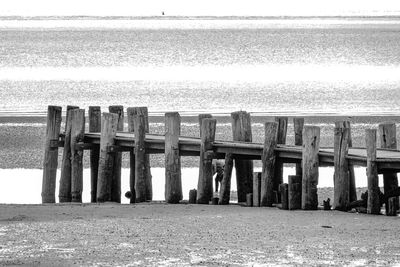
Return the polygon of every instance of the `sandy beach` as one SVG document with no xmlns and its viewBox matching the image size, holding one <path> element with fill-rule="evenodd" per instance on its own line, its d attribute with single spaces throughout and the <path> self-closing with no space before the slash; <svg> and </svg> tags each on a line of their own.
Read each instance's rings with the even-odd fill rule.
<svg viewBox="0 0 400 267">
<path fill-rule="evenodd" d="M 332 211 L 285 211 L 274 208 L 250 208 L 237 205 L 222 206 L 178 204 L 170 205 L 159 203 L 128 205 L 107 204 L 59 205 L 0 205 L 0 265 L 15 266 L 189 266 L 260 266 L 339 265 L 352 266 L 375 265 L 400 265 L 400 252 L 398 224 L 398 217 L 374 216 L 370 215 Z"/>
</svg>

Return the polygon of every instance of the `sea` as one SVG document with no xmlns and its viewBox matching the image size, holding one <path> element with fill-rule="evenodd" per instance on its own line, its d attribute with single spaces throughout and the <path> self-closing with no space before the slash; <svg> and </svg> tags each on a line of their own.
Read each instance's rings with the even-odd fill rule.
<svg viewBox="0 0 400 267">
<path fill-rule="evenodd" d="M 92 105 L 98 105 L 105 111 L 109 105 L 148 106 L 150 116 L 160 116 L 169 111 L 178 111 L 183 118 L 195 117 L 199 112 L 227 118 L 232 111 L 244 110 L 259 118 L 281 115 L 290 116 L 304 116 L 322 127 L 328 136 L 333 127 L 332 117 L 363 118 L 354 122 L 354 130 L 361 138 L 357 142 L 362 145 L 362 131 L 369 127 L 376 127 L 379 120 L 367 117 L 400 119 L 400 17 L 295 17 L 273 18 L 251 17 L 111 18 L 52 18 L 0 18 L 0 154 L 0 203 L 40 203 L 42 146 L 41 137 L 45 129 L 44 116 L 48 105 L 76 105 L 86 109 Z M 189 180 L 184 189 L 184 197 L 188 196 L 188 190 L 197 186 L 198 168 L 189 163 L 183 170 L 183 179 Z M 156 164 L 153 188 L 161 188 L 155 199 L 163 200 L 163 169 Z M 333 169 L 320 168 L 327 178 L 320 180 L 319 186 L 332 186 Z M 190 129 L 197 127 L 193 121 L 183 119 L 183 127 Z M 32 183 L 30 192 L 21 191 L 20 185 Z M 89 199 L 88 183 L 85 184 L 84 199 Z M 359 182 L 359 186 L 366 186 L 366 180 L 363 176 Z M 293 167 L 285 167 L 285 173 L 293 173 Z M 262 133 L 262 122 L 256 126 Z M 150 128 L 159 126 L 150 121 Z M 222 125 L 229 129 L 229 120 Z M 129 170 L 124 169 L 125 181 Z"/>
</svg>

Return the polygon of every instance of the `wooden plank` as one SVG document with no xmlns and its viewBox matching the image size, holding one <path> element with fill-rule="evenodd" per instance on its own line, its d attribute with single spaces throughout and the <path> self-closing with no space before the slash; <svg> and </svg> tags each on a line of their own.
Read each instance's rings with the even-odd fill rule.
<svg viewBox="0 0 400 267">
<path fill-rule="evenodd" d="M 253 169 L 253 162 L 250 160 L 235 160 L 236 177 L 237 181 L 237 186 L 238 202 L 246 202 L 246 195 L 252 191 Z M 252 142 L 252 138 L 251 121 L 250 114 L 245 111 L 239 111 L 231 113 L 233 140 L 235 141 Z"/>
<path fill-rule="evenodd" d="M 304 126 L 304 118 L 296 117 L 293 118 L 294 125 L 295 143 L 293 143 L 297 146 L 302 146 L 302 133 Z M 297 163 L 296 166 L 296 175 L 302 175 L 301 163 Z"/>
<path fill-rule="evenodd" d="M 347 211 L 348 207 L 350 203 L 350 191 L 349 168 L 348 161 L 346 157 L 348 153 L 349 145 L 349 140 L 350 132 L 348 127 L 346 127 L 346 122 L 336 122 L 334 132 L 334 209 L 343 211 Z"/>
<path fill-rule="evenodd" d="M 275 120 L 278 124 L 277 143 L 278 144 L 285 144 L 286 142 L 287 131 L 288 121 L 288 117 L 276 117 Z M 275 168 L 275 173 L 274 186 L 273 184 L 274 191 L 279 192 L 279 187 L 283 182 L 283 169 L 284 165 L 280 158 L 277 158 L 277 160 Z M 278 194 L 278 203 L 281 203 L 280 198 L 280 194 Z"/>
<path fill-rule="evenodd" d="M 97 191 L 96 195 L 97 199 L 97 202 L 103 202 L 111 200 L 111 183 L 113 176 L 114 154 L 107 151 L 107 147 L 114 144 L 114 139 L 116 135 L 119 117 L 118 114 L 112 113 L 103 113 L 101 124 L 100 152 L 99 161 L 98 178 Z"/>
<path fill-rule="evenodd" d="M 273 189 L 273 185 L 275 170 L 275 159 L 276 161 L 274 150 L 277 144 L 277 139 L 278 123 L 274 122 L 265 122 L 265 137 L 263 154 L 262 159 L 262 170 L 261 185 L 260 206 L 266 206 L 271 207 L 273 203 L 274 198 Z"/>
<path fill-rule="evenodd" d="M 130 174 L 130 178 L 129 182 L 130 186 L 130 190 L 132 197 L 130 198 L 130 202 L 131 204 L 136 202 L 135 177 L 135 154 L 134 150 L 131 150 L 129 156 L 130 154 L 129 162 Z M 134 120 L 134 116 L 136 112 L 135 108 L 131 107 L 127 107 L 127 112 L 128 132 L 133 133 L 134 133 Z M 134 134 L 133 134 L 131 138 L 134 139 Z M 134 147 L 133 141 L 131 144 Z"/>
<path fill-rule="evenodd" d="M 355 177 L 354 166 L 349 162 L 348 161 L 349 175 L 349 185 L 350 187 L 349 192 L 349 196 L 350 202 L 356 201 L 357 199 L 356 185 L 355 181 Z M 344 125 L 344 127 L 348 128 L 349 134 L 348 142 L 349 150 L 352 146 L 352 138 L 350 122 L 348 121 L 346 121 Z"/>
<path fill-rule="evenodd" d="M 116 152 L 114 156 L 114 162 L 113 166 L 114 170 L 113 171 L 113 175 L 111 183 L 111 201 L 119 203 L 121 203 L 121 179 L 122 157 L 122 153 L 120 152 Z M 117 131 L 123 131 L 124 127 L 124 111 L 123 106 L 119 105 L 112 105 L 114 106 L 109 106 L 109 111 L 110 113 L 114 113 L 118 115 L 118 120 Z"/>
<path fill-rule="evenodd" d="M 261 187 L 261 179 L 262 173 L 260 172 L 254 172 L 253 175 L 253 206 L 258 207 L 260 206 Z"/>
<path fill-rule="evenodd" d="M 381 148 L 390 149 L 397 149 L 396 131 L 396 127 L 395 123 L 386 122 L 379 124 L 378 128 L 380 140 Z M 398 178 L 396 172 L 384 171 L 383 173 L 384 193 L 389 192 L 398 188 Z M 389 210 L 389 208 L 393 208 L 397 211 L 399 204 L 399 199 L 397 196 L 397 200 L 393 200 L 393 204 L 397 206 L 393 207 L 390 207 L 388 198 L 385 202 L 385 206 L 386 214 L 390 215 L 394 213 Z"/>
<path fill-rule="evenodd" d="M 147 200 L 146 191 L 146 183 L 147 175 L 146 168 L 145 163 L 146 165 L 145 144 L 145 118 L 144 114 L 134 114 L 134 121 L 135 143 L 135 184 L 136 198 L 136 202 L 144 202 Z"/>
<path fill-rule="evenodd" d="M 61 116 L 62 108 L 58 106 L 48 106 L 47 117 L 47 121 L 44 152 L 43 168 L 42 187 L 42 191 L 41 195 L 42 199 L 42 203 L 55 203 L 56 178 L 58 161 L 58 147 L 50 147 L 50 140 L 58 140 L 60 134 L 61 122 Z"/>
<path fill-rule="evenodd" d="M 281 204 L 282 209 L 287 210 L 289 209 L 288 196 L 288 184 L 286 183 L 282 183 L 284 184 L 281 184 L 279 190 L 281 194 L 281 200 L 282 206 Z"/>
<path fill-rule="evenodd" d="M 288 209 L 291 210 L 301 209 L 301 203 L 302 183 L 302 176 L 298 175 L 289 175 L 288 178 Z"/>
<path fill-rule="evenodd" d="M 59 188 L 59 203 L 67 202 L 71 202 L 72 197 L 71 196 L 71 113 L 73 109 L 77 109 L 80 107 L 67 105 L 67 111 L 65 125 L 64 147 L 63 152 L 61 168 L 61 174 Z"/>
<path fill-rule="evenodd" d="M 74 202 L 82 203 L 83 177 L 83 150 L 76 149 L 76 144 L 82 142 L 84 138 L 85 124 L 85 109 L 73 109 L 70 114 L 71 116 L 71 143 L 70 141 L 71 149 L 71 201 Z"/>
<path fill-rule="evenodd" d="M 225 161 L 223 178 L 221 182 L 221 188 L 219 198 L 219 205 L 228 205 L 230 200 L 231 183 L 231 179 L 233 167 L 233 159 L 232 155 L 228 153 L 228 154 L 225 155 Z"/>
<path fill-rule="evenodd" d="M 199 176 L 197 192 L 197 204 L 208 204 L 212 197 L 212 180 L 213 176 L 212 169 L 212 159 L 206 157 L 207 152 L 213 149 L 212 143 L 215 138 L 216 120 L 207 118 L 202 120 L 201 136 L 200 161 Z"/>
<path fill-rule="evenodd" d="M 100 146 L 98 145 L 93 146 L 93 147 L 90 152 L 90 173 L 91 179 L 90 177 L 91 183 L 91 202 L 94 203 L 98 200 L 96 196 L 97 192 L 98 172 L 99 159 L 100 151 Z M 89 109 L 89 132 L 101 132 L 101 110 L 100 106 L 90 106 Z"/>
<path fill-rule="evenodd" d="M 379 198 L 380 192 L 379 186 L 378 173 L 376 161 L 376 133 L 376 129 L 366 129 L 366 139 L 367 161 L 367 169 L 368 187 L 367 214 L 380 214 L 380 202 Z"/>
<path fill-rule="evenodd" d="M 320 138 L 320 128 L 315 126 L 305 126 L 303 132 L 303 142 L 302 175 L 302 210 L 316 210 L 318 207 L 318 201 L 317 190 L 319 171 L 318 169 L 319 165 L 319 159 L 318 155 Z"/>
<path fill-rule="evenodd" d="M 182 191 L 181 170 L 181 166 L 179 150 L 179 143 L 180 127 L 181 119 L 179 113 L 175 112 L 165 113 L 165 199 L 167 203 L 178 203 L 183 197 Z"/>
</svg>

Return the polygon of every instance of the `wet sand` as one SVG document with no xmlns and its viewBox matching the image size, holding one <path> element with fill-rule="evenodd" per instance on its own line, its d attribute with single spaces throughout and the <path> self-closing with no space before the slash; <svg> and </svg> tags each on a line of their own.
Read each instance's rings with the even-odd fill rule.
<svg viewBox="0 0 400 267">
<path fill-rule="evenodd" d="M 222 206 L 178 204 L 172 205 L 158 203 L 127 205 L 107 204 L 25 205 L 0 205 L 0 265 L 81 266 L 191 266 L 214 266 L 341 265 L 353 266 L 372 265 L 400 265 L 400 246 L 399 217 L 390 217 L 332 211 L 285 211 L 274 208 L 250 208 L 237 205 Z"/>
</svg>

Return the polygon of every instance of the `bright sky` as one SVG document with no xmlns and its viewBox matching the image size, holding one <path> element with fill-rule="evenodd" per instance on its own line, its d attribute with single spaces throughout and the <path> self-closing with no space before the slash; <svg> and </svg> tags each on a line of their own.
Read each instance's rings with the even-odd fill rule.
<svg viewBox="0 0 400 267">
<path fill-rule="evenodd" d="M 278 16 L 285 15 L 289 16 L 302 15 L 391 15 L 400 15 L 400 1 L 396 0 L 139 0 L 61 0 L 1 0 L 0 16 L 71 16 L 76 15 L 99 16 L 159 16 L 163 10 L 165 15 L 176 16 L 246 16 L 250 15 L 255 16 Z"/>
</svg>

